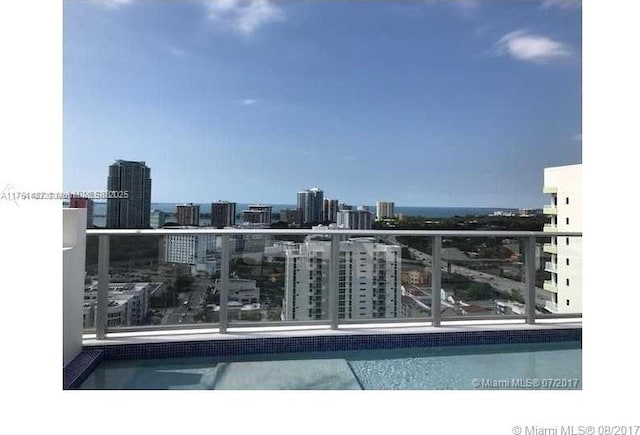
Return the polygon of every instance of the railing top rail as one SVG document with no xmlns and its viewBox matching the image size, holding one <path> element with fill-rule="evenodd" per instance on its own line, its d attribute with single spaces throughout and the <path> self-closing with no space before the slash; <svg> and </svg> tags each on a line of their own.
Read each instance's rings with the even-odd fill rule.
<svg viewBox="0 0 640 435">
<path fill-rule="evenodd" d="M 554 232 L 532 231 L 479 231 L 457 230 L 352 230 L 340 229 L 324 230 L 302 229 L 221 229 L 203 227 L 198 228 L 154 229 L 87 229 L 85 233 L 89 236 L 111 235 L 116 236 L 146 236 L 204 234 L 225 235 L 241 235 L 245 234 L 264 235 L 309 235 L 328 236 L 334 234 L 352 236 L 431 236 L 456 237 L 505 237 L 509 238 L 526 237 L 582 237 L 582 232 Z"/>
</svg>

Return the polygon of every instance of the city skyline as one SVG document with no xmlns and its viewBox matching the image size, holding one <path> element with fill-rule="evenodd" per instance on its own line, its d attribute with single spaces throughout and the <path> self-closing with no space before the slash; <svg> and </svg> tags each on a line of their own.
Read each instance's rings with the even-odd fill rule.
<svg viewBox="0 0 640 435">
<path fill-rule="evenodd" d="M 316 185 L 346 203 L 371 205 L 382 198 L 392 198 L 398 206 L 539 208 L 547 201 L 541 191 L 543 167 L 581 163 L 581 8 L 557 8 L 545 2 L 507 3 L 460 2 L 282 3 L 233 1 L 204 4 L 200 2 L 134 2 L 106 3 L 64 2 L 64 190 L 105 190 L 104 166 L 116 159 L 144 161 L 153 169 L 154 187 L 151 201 L 208 203 L 217 198 L 230 198 L 239 203 L 293 204 L 295 191 Z M 323 23 L 332 22 L 330 33 Z"/>
</svg>

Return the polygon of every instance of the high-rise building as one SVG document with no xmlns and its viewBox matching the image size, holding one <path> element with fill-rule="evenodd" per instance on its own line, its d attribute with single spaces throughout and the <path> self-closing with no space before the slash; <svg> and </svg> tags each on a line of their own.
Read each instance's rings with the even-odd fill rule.
<svg viewBox="0 0 640 435">
<path fill-rule="evenodd" d="M 164 260 L 168 263 L 178 263 L 194 265 L 200 263 L 215 262 L 216 258 L 216 242 L 217 236 L 213 234 L 169 234 L 165 236 L 164 250 Z"/>
<path fill-rule="evenodd" d="M 338 314 L 341 319 L 395 318 L 400 316 L 401 302 L 400 268 L 401 264 L 400 246 L 377 243 L 374 238 L 353 238 L 346 241 L 341 241 L 339 249 L 339 263 Z M 287 247 L 285 254 L 285 297 L 282 316 L 287 320 L 315 320 L 328 319 L 329 311 L 329 266 L 331 247 L 331 241 L 309 239 L 304 243 Z"/>
<path fill-rule="evenodd" d="M 368 230 L 372 229 L 372 213 L 367 210 L 341 210 L 337 212 L 337 227 L 343 229 L 364 230 Z"/>
<path fill-rule="evenodd" d="M 230 237 L 230 243 L 232 247 L 232 252 L 239 254 L 263 252 L 266 246 L 270 246 L 274 237 L 268 234 L 235 234 Z M 233 228 L 244 230 L 268 229 L 271 224 L 254 222 L 244 222 L 240 224 L 236 224 Z"/>
<path fill-rule="evenodd" d="M 577 237 L 553 237 L 551 233 L 551 244 L 544 244 L 543 251 L 550 254 L 551 260 L 545 264 L 545 270 L 550 273 L 550 280 L 545 281 L 543 288 L 552 293 L 552 300 L 546 303 L 546 308 L 550 311 L 556 313 L 582 313 L 582 239 Z M 582 232 L 582 164 L 544 168 L 544 185 L 543 192 L 551 195 L 551 204 L 544 207 L 543 212 L 550 217 L 550 222 L 545 224 L 544 231 L 552 233 L 557 231 L 562 232 Z"/>
<path fill-rule="evenodd" d="M 235 225 L 236 221 L 236 203 L 227 201 L 220 201 L 211 204 L 211 226 L 221 228 Z"/>
<path fill-rule="evenodd" d="M 166 214 L 160 210 L 155 209 L 151 211 L 150 216 L 150 224 L 151 228 L 158 229 L 156 228 L 161 228 L 165 225 L 166 219 Z"/>
<path fill-rule="evenodd" d="M 323 222 L 334 223 L 336 222 L 338 209 L 338 199 L 323 199 Z"/>
<path fill-rule="evenodd" d="M 394 202 L 386 201 L 377 201 L 376 208 L 376 220 L 393 219 L 395 216 L 395 207 Z"/>
<path fill-rule="evenodd" d="M 299 191 L 297 197 L 297 206 L 301 211 L 301 215 L 302 223 L 307 224 L 317 224 L 323 221 L 323 206 L 324 192 L 318 188 L 311 188 L 313 189 Z"/>
<path fill-rule="evenodd" d="M 178 225 L 183 226 L 199 226 L 200 210 L 199 206 L 192 203 L 177 206 L 177 221 Z"/>
<path fill-rule="evenodd" d="M 94 204 L 92 199 L 78 196 L 76 195 L 71 195 L 69 199 L 69 208 L 85 208 L 87 217 L 87 228 L 93 228 L 93 212 Z"/>
<path fill-rule="evenodd" d="M 272 206 L 259 204 L 257 205 L 249 205 L 249 210 L 243 210 L 243 222 L 250 223 L 261 224 L 265 224 L 269 225 L 272 221 Z"/>
<path fill-rule="evenodd" d="M 150 222 L 151 187 L 150 168 L 143 162 L 117 160 L 114 164 L 110 165 L 107 190 L 113 193 L 114 197 L 107 199 L 107 228 L 150 228 Z"/>
<path fill-rule="evenodd" d="M 301 213 L 300 209 L 296 208 L 297 209 L 280 209 L 280 221 L 285 222 L 291 224 L 301 224 Z"/>
</svg>

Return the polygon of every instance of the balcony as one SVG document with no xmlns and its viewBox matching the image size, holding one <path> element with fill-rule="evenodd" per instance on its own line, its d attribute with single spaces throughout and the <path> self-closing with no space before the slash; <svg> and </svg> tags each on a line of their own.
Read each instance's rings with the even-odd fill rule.
<svg viewBox="0 0 640 435">
<path fill-rule="evenodd" d="M 545 271 L 553 273 L 557 273 L 557 263 L 551 262 L 545 262 Z"/>
<path fill-rule="evenodd" d="M 543 193 L 546 194 L 557 194 L 558 189 L 556 188 L 558 187 L 546 186 L 544 187 L 543 188 Z"/>
<path fill-rule="evenodd" d="M 359 336 L 374 333 L 362 331 L 369 328 L 377 334 L 406 333 L 409 327 L 444 333 L 459 323 L 483 330 L 491 329 L 486 322 L 534 327 L 537 321 L 568 321 L 581 318 L 581 314 L 548 314 L 548 282 L 541 289 L 535 286 L 535 251 L 537 238 L 549 238 L 544 232 L 489 231 L 356 230 L 230 229 L 197 228 L 193 229 L 126 230 L 89 230 L 85 231 L 87 259 L 75 265 L 86 265 L 86 270 L 79 270 L 74 276 L 85 276 L 85 299 L 89 290 L 95 302 L 84 311 L 83 352 L 121 344 L 165 341 L 192 343 L 195 335 L 208 342 L 234 340 L 247 334 L 259 334 L 255 337 L 298 337 L 302 334 L 327 337 Z M 408 296 L 404 297 L 400 273 L 386 283 L 397 294 L 380 295 L 379 282 L 370 289 L 374 279 L 354 282 L 353 297 L 347 305 L 345 296 L 339 296 L 341 249 L 352 249 L 356 243 L 374 243 L 378 253 L 354 256 L 354 261 L 366 264 L 382 254 L 400 260 L 396 266 L 399 272 L 403 266 L 400 252 L 402 247 L 410 247 L 420 254 L 420 261 L 433 271 L 429 287 L 407 287 Z M 194 274 L 189 280 L 179 264 L 158 262 L 158 246 L 165 246 L 164 237 L 177 234 L 212 234 L 218 236 L 216 251 L 217 268 L 215 274 Z M 297 285 L 287 302 L 285 259 L 296 255 L 300 262 L 313 257 L 316 248 L 326 254 L 323 276 L 313 295 L 323 301 L 323 307 L 298 307 L 298 303 L 307 295 Z M 450 242 L 454 238 L 476 239 L 478 246 L 488 246 L 483 239 L 509 239 L 520 256 L 486 258 L 463 256 L 443 262 L 443 238 Z M 279 260 L 269 262 L 258 253 L 233 250 L 230 240 L 237 235 L 248 235 L 300 243 L 299 249 L 284 249 Z M 490 286 L 494 294 L 482 304 L 449 296 L 449 275 Z M 113 299 L 124 305 L 135 302 L 139 310 L 122 311 L 131 315 L 117 326 L 108 323 L 109 306 Z M 260 279 L 259 285 L 250 285 L 257 303 L 247 304 L 236 299 L 234 285 L 247 285 L 246 281 Z M 498 314 L 495 305 L 499 301 L 521 306 L 521 310 Z M 361 308 L 379 301 L 388 297 L 396 302 L 378 311 Z M 581 237 L 581 233 L 561 233 L 567 237 Z M 324 237 L 302 240 L 311 235 Z M 190 281 L 192 287 L 179 289 Z M 496 275 L 498 269 L 505 272 L 504 276 Z M 447 296 L 432 298 L 433 293 Z"/>
<path fill-rule="evenodd" d="M 272 287 L 284 276 L 284 270 L 276 271 L 285 263 L 256 264 L 255 253 L 244 254 L 230 249 L 230 239 L 239 235 L 264 236 L 271 240 L 276 236 L 285 241 L 287 236 L 301 240 L 299 236 L 324 235 L 317 248 L 329 256 L 322 267 L 310 262 L 308 268 L 322 270 L 322 276 L 313 284 L 323 292 L 314 296 L 329 306 L 318 321 L 334 330 L 340 327 L 337 316 L 340 305 L 337 294 L 339 283 L 339 267 L 334 258 L 340 259 L 340 244 L 347 239 L 371 241 L 374 236 L 382 250 L 372 255 L 358 254 L 358 262 L 374 262 L 387 249 L 398 250 L 408 242 L 399 242 L 397 238 L 431 239 L 434 251 L 422 253 L 425 264 L 432 265 L 432 270 L 446 270 L 451 274 L 466 276 L 468 280 L 487 284 L 507 298 L 517 295 L 523 301 L 527 292 L 542 292 L 542 288 L 522 283 L 532 262 L 527 259 L 528 245 L 536 246 L 536 237 L 546 237 L 545 233 L 502 231 L 438 231 L 356 230 L 228 229 L 196 228 L 191 229 L 135 230 L 86 230 L 86 238 L 94 244 L 87 252 L 97 252 L 97 256 L 86 262 L 92 265 L 85 275 L 94 278 L 93 288 L 96 305 L 88 318 L 93 320 L 93 324 L 85 326 L 85 332 L 100 340 L 112 333 L 134 332 L 194 328 L 216 328 L 220 334 L 225 334 L 228 328 L 282 325 L 280 313 L 272 313 L 258 303 L 255 307 L 245 306 L 229 294 L 230 279 L 259 277 Z M 157 264 L 156 250 L 159 239 L 175 234 L 211 234 L 219 236 L 216 257 L 219 261 L 215 298 L 206 292 L 207 278 L 196 278 L 196 289 L 191 293 L 179 292 L 181 299 L 178 306 L 170 310 L 164 307 L 173 306 L 169 296 L 163 296 L 161 290 L 153 290 L 140 311 L 145 312 L 121 327 L 106 327 L 106 307 L 113 296 L 110 289 L 113 282 L 173 282 L 172 286 L 178 286 L 179 264 Z M 485 258 L 459 256 L 461 260 L 447 260 L 448 266 L 442 265 L 442 239 L 471 238 L 510 238 L 519 244 L 524 264 L 512 258 Z M 138 249 L 152 252 L 150 258 L 122 259 L 130 251 L 110 252 L 111 239 L 126 238 Z M 438 298 L 432 298 L 430 311 L 436 315 L 410 319 L 399 317 L 384 318 L 384 322 L 428 321 L 437 327 L 443 319 L 439 315 Z M 369 304 L 373 297 L 363 290 L 369 286 L 369 280 L 360 280 L 356 285 L 359 295 L 358 304 Z M 496 276 L 477 270 L 475 263 L 504 268 L 505 276 Z M 430 287 L 439 293 L 443 287 L 442 273 L 434 273 Z M 288 249 L 286 255 L 300 255 L 301 261 L 305 258 L 315 258 L 313 253 L 301 253 L 301 249 Z M 266 306 L 278 307 L 282 301 L 277 298 L 257 296 L 257 300 L 267 301 Z M 283 323 L 298 326 L 305 326 L 304 315 L 296 315 L 294 319 Z M 558 253 L 556 245 L 544 244 L 544 252 Z M 399 301 L 399 295 L 384 294 L 378 294 L 379 299 L 394 298 Z M 136 296 L 136 290 L 117 297 L 122 300 Z M 547 261 L 545 271 L 556 272 L 556 265 Z M 534 297 L 537 309 L 544 308 L 545 301 Z M 383 284 L 400 289 L 393 278 Z M 581 237 L 580 233 L 557 233 L 569 237 Z M 111 267 L 109 260 L 112 255 L 118 259 Z M 363 324 L 374 323 L 372 319 L 364 319 Z M 375 291 L 385 291 L 377 288 L 382 284 L 377 281 Z M 265 270 L 275 274 L 267 277 Z M 534 322 L 533 316 L 529 313 L 529 321 Z M 464 258 L 474 258 L 471 263 Z M 476 313 L 483 313 L 478 307 Z"/>
<path fill-rule="evenodd" d="M 543 285 L 543 289 L 550 292 L 557 293 L 558 291 L 557 285 L 551 281 L 547 280 L 546 280 Z"/>
<path fill-rule="evenodd" d="M 557 215 L 557 206 L 553 205 L 548 205 L 543 207 L 543 214 L 548 215 Z"/>
<path fill-rule="evenodd" d="M 546 243 L 543 246 L 543 252 L 551 254 L 556 254 L 558 253 L 556 244 Z"/>
<path fill-rule="evenodd" d="M 557 232 L 558 230 L 558 228 L 556 224 L 545 224 L 543 228 L 543 232 Z"/>
</svg>

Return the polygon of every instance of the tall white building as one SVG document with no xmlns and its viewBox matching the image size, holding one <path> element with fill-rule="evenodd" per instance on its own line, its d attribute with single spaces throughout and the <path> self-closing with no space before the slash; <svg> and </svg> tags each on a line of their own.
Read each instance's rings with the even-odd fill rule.
<svg viewBox="0 0 640 435">
<path fill-rule="evenodd" d="M 577 313 L 582 312 L 582 238 L 572 237 L 551 237 L 551 243 L 544 245 L 544 252 L 551 254 L 551 261 L 545 263 L 545 270 L 550 273 L 550 280 L 544 281 L 544 289 L 553 294 L 552 301 L 546 303 L 546 308 L 550 311 L 556 313 Z M 582 232 L 582 164 L 544 169 L 544 185 L 543 192 L 551 195 L 551 203 L 544 207 L 543 211 L 550 219 L 549 223 L 545 224 L 544 231 L 549 232 Z"/>
<path fill-rule="evenodd" d="M 400 246 L 377 243 L 374 238 L 353 238 L 346 241 L 341 241 L 339 249 L 339 265 L 338 312 L 341 319 L 395 318 L 401 315 L 401 294 L 400 271 L 401 263 Z M 327 319 L 329 315 L 329 266 L 331 243 L 327 240 L 310 239 L 303 243 L 286 248 L 285 297 L 283 307 L 283 316 L 285 320 L 298 320 Z"/>
<path fill-rule="evenodd" d="M 394 202 L 386 201 L 377 201 L 376 208 L 376 220 L 391 219 L 395 218 L 395 207 Z"/>
<path fill-rule="evenodd" d="M 195 265 L 197 263 L 215 262 L 216 240 L 216 235 L 212 234 L 171 234 L 165 236 L 165 261 L 172 263 L 179 263 Z"/>
</svg>

